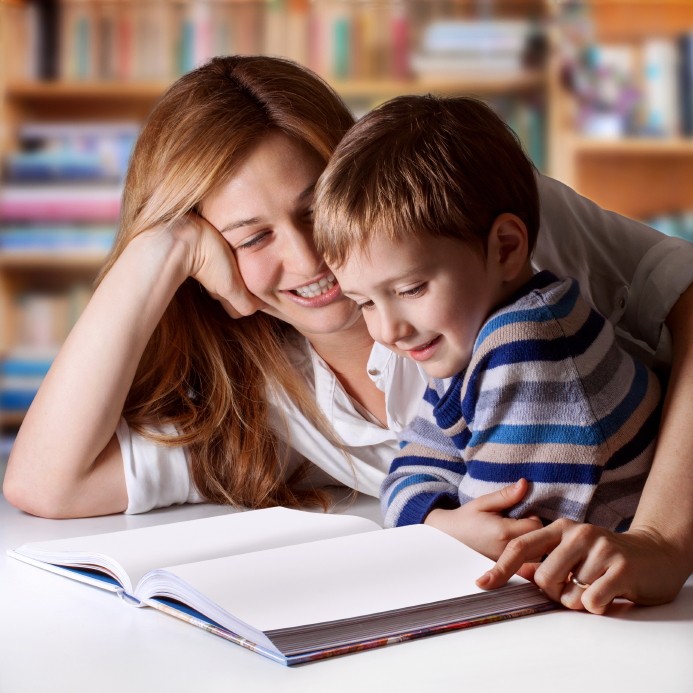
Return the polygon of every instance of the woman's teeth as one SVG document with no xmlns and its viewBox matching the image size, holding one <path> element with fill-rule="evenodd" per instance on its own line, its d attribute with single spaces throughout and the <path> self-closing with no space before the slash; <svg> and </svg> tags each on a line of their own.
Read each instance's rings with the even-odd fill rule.
<svg viewBox="0 0 693 693">
<path fill-rule="evenodd" d="M 293 293 L 305 298 L 311 298 L 319 296 L 328 291 L 335 285 L 335 278 L 333 274 L 328 274 L 317 282 L 301 287 L 293 290 Z"/>
</svg>

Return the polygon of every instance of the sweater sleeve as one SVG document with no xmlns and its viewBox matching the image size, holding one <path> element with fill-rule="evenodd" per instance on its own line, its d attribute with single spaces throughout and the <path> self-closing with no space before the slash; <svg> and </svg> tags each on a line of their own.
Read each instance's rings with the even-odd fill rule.
<svg viewBox="0 0 693 693">
<path fill-rule="evenodd" d="M 457 489 L 465 472 L 465 466 L 450 438 L 441 431 L 433 416 L 433 407 L 438 397 L 434 388 L 429 385 L 421 401 L 418 414 L 400 435 L 400 449 L 381 488 L 381 506 L 385 527 L 423 523 L 427 515 L 436 507 L 453 508 L 459 506 Z"/>
</svg>

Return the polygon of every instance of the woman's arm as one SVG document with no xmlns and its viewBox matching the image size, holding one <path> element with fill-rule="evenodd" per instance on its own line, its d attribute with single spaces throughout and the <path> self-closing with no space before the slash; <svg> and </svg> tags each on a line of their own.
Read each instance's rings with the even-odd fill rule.
<svg viewBox="0 0 693 693">
<path fill-rule="evenodd" d="M 541 227 L 532 261 L 539 269 L 548 269 L 560 276 L 569 276 L 577 279 L 587 300 L 615 325 L 621 338 L 645 348 L 659 364 L 671 364 L 669 332 L 665 323 L 679 297 L 693 282 L 693 243 L 666 236 L 643 224 L 603 209 L 561 183 L 544 176 L 538 176 L 541 205 Z"/>
<path fill-rule="evenodd" d="M 533 578 L 550 596 L 571 608 L 583 608 L 595 613 L 603 613 L 614 598 L 623 597 L 640 604 L 648 605 L 666 603 L 675 597 L 693 570 L 693 430 L 690 424 L 690 404 L 693 399 L 693 287 L 689 287 L 677 301 L 667 320 L 673 339 L 672 377 L 668 388 L 654 461 L 630 530 L 619 535 L 592 526 L 560 521 L 510 542 L 494 568 L 480 579 L 479 586 L 489 589 L 503 585 L 516 571 Z M 584 582 L 592 584 L 585 591 L 566 581 L 573 572 Z M 548 558 L 539 566 L 522 565 L 548 553 Z"/>
<path fill-rule="evenodd" d="M 219 234 L 205 223 L 195 219 L 174 229 L 163 227 L 144 232 L 131 241 L 104 278 L 60 351 L 25 417 L 11 452 L 3 487 L 6 498 L 13 504 L 29 513 L 54 518 L 96 515 L 124 511 L 128 503 L 121 451 L 115 433 L 127 395 L 146 344 L 177 289 L 187 276 L 196 276 L 216 297 L 235 296 L 237 308 L 252 312 L 249 301 L 243 299 L 244 290 L 234 283 L 233 259 L 228 246 Z"/>
</svg>

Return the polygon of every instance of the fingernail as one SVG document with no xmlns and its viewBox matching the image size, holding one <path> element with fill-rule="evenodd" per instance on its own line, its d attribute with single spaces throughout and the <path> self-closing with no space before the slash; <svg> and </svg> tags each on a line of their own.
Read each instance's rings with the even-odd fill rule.
<svg viewBox="0 0 693 693">
<path fill-rule="evenodd" d="M 476 581 L 477 586 L 482 587 L 483 587 L 489 583 L 491 579 L 491 573 L 487 572 L 479 578 Z"/>
</svg>

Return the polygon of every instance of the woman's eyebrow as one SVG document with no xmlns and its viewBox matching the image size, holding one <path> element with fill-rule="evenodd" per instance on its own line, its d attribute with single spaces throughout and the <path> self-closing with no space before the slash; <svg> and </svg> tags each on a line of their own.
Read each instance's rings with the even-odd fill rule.
<svg viewBox="0 0 693 693">
<path fill-rule="evenodd" d="M 261 223 L 261 217 L 251 217 L 253 218 L 244 219 L 233 221 L 226 225 L 221 229 L 220 228 L 220 233 L 223 233 L 231 231 L 235 229 L 256 224 Z"/>
<path fill-rule="evenodd" d="M 258 216 L 249 218 L 237 220 L 230 222 L 220 229 L 220 233 L 230 232 L 231 231 L 245 226 L 249 226 L 262 223 L 262 219 Z M 316 186 L 316 182 L 313 182 L 300 193 L 296 197 L 297 202 L 301 202 L 313 195 Z"/>
</svg>

